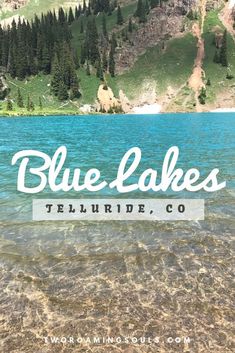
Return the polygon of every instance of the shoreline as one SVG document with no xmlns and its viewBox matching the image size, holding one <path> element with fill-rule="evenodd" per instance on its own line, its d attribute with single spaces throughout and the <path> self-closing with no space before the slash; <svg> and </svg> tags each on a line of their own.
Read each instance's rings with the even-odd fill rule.
<svg viewBox="0 0 235 353">
<path fill-rule="evenodd" d="M 235 107 L 233 108 L 218 108 L 210 111 L 210 113 L 235 113 Z"/>
<path fill-rule="evenodd" d="M 141 106 L 133 107 L 130 113 L 133 114 L 139 115 L 144 114 L 158 114 L 163 113 L 162 110 L 162 105 L 158 104 L 159 103 L 156 103 L 152 104 L 145 104 Z"/>
<path fill-rule="evenodd" d="M 235 108 L 219 108 L 217 109 L 208 111 L 198 112 L 166 112 L 162 111 L 155 113 L 157 112 L 133 112 L 117 114 L 115 113 L 108 114 L 110 113 L 99 113 L 95 112 L 87 114 L 81 113 L 59 113 L 35 114 L 0 114 L 0 119 L 3 118 L 35 118 L 39 117 L 43 118 L 50 117 L 72 117 L 105 116 L 115 116 L 119 115 L 124 116 L 140 116 L 147 115 L 151 116 L 164 115 L 187 115 L 187 114 L 191 115 L 212 114 L 221 113 L 228 114 L 235 113 Z"/>
<path fill-rule="evenodd" d="M 157 102 L 149 104 L 147 103 L 140 105 L 133 106 L 130 110 L 119 114 L 115 113 L 110 113 L 106 112 L 104 113 L 93 110 L 89 112 L 82 111 L 82 105 L 80 109 L 74 110 L 66 109 L 63 111 L 60 109 L 45 109 L 47 108 L 41 110 L 37 109 L 33 111 L 19 110 L 5 111 L 7 110 L 0 110 L 0 117 L 37 117 L 60 116 L 94 116 L 98 115 L 100 116 L 105 115 L 109 116 L 114 115 L 148 115 L 171 114 L 182 114 L 219 113 L 235 113 L 235 106 L 229 107 L 213 107 L 213 105 L 206 110 L 203 110 L 199 112 L 195 110 L 191 111 L 165 111 L 163 105 Z"/>
</svg>

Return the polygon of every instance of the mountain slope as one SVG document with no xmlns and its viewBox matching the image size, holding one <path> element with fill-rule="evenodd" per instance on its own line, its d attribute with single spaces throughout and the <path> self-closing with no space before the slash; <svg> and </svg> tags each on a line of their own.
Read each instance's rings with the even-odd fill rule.
<svg viewBox="0 0 235 353">
<path fill-rule="evenodd" d="M 65 8 L 69 8 L 70 6 L 75 7 L 79 2 L 79 0 L 50 0 L 0 0 L 0 20 L 9 18 L 15 15 L 21 16 L 27 19 L 33 18 L 34 14 L 38 14 L 42 12 L 46 12 L 55 8 L 56 10 L 59 6 L 63 6 Z"/>
<path fill-rule="evenodd" d="M 106 20 L 110 37 L 114 32 L 118 42 L 118 47 L 115 54 L 116 68 L 116 75 L 112 78 L 107 72 L 105 76 L 106 82 L 112 89 L 116 97 L 123 91 L 129 102 L 127 106 L 127 112 L 131 107 L 147 104 L 160 104 L 163 111 L 205 111 L 223 107 L 235 107 L 235 99 L 235 44 L 232 31 L 228 27 L 227 40 L 227 49 L 228 68 L 214 62 L 216 49 L 215 41 L 221 37 L 227 24 L 223 16 L 224 2 L 219 0 L 214 2 L 204 0 L 180 1 L 170 0 L 162 6 L 152 9 L 147 17 L 147 22 L 141 24 L 133 15 L 136 10 L 137 4 L 133 2 L 122 7 L 123 25 L 117 27 L 117 9 Z M 88 110 L 93 109 L 90 104 L 97 108 L 95 103 L 100 82 L 96 75 L 95 69 L 91 68 L 91 75 L 86 74 L 86 65 L 81 65 L 78 71 L 82 96 L 79 100 L 60 102 L 51 94 L 50 85 L 51 77 L 40 74 L 24 81 L 8 78 L 15 114 L 19 112 L 15 104 L 18 87 L 25 93 L 25 97 L 29 93 L 36 104 L 41 96 L 43 104 L 43 110 L 36 108 L 35 112 L 44 114 L 59 113 L 78 113 L 84 104 L 89 104 Z M 81 21 L 86 28 L 86 17 L 81 17 L 71 25 L 73 46 L 81 56 L 81 44 L 85 37 L 85 30 L 81 34 Z M 102 34 L 102 13 L 96 17 L 98 32 Z M 233 21 L 231 6 L 226 5 L 228 20 Z M 200 42 L 203 46 L 203 51 L 199 63 L 196 59 L 200 49 Z M 128 22 L 132 17 L 133 32 L 128 33 Z M 200 82 L 196 86 L 191 84 L 192 77 Z M 2 114 L 6 114 L 6 104 L 2 102 Z M 27 109 L 21 110 L 20 114 L 27 114 Z M 201 96 L 203 88 L 206 96 Z M 199 35 L 195 28 L 199 28 Z"/>
</svg>

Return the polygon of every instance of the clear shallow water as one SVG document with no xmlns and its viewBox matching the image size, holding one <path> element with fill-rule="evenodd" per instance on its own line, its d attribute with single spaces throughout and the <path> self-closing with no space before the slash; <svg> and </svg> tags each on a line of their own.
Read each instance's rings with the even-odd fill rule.
<svg viewBox="0 0 235 353">
<path fill-rule="evenodd" d="M 42 337 L 49 335 L 67 336 L 94 335 L 137 336 L 161 337 L 161 344 L 157 346 L 139 345 L 131 351 L 127 345 L 120 346 L 122 352 L 217 352 L 233 352 L 232 331 L 232 308 L 233 296 L 231 283 L 234 277 L 233 248 L 235 223 L 234 219 L 235 209 L 235 114 L 171 115 L 160 116 L 133 116 L 6 118 L 0 120 L 1 163 L 0 168 L 0 195 L 1 199 L 0 216 L 0 275 L 1 281 L 0 320 L 0 340 L 4 352 L 55 352 L 55 346 L 43 344 Z M 216 167 L 220 169 L 220 181 L 227 180 L 227 189 L 208 195 L 198 193 L 192 196 L 206 198 L 206 220 L 202 222 L 141 222 L 83 223 L 79 222 L 47 223 L 30 223 L 32 197 L 16 192 L 17 167 L 11 167 L 11 158 L 17 151 L 25 149 L 37 149 L 52 155 L 60 145 L 66 145 L 69 152 L 67 166 L 80 167 L 85 171 L 92 167 L 99 168 L 107 181 L 114 179 L 121 158 L 128 149 L 134 146 L 140 147 L 143 155 L 140 172 L 150 167 L 160 169 L 167 149 L 176 144 L 180 149 L 179 166 L 185 169 L 196 167 L 206 174 Z M 190 345 L 168 345 L 165 339 L 169 336 L 189 336 L 193 339 Z M 84 352 L 120 352 L 118 347 L 114 346 L 84 347 Z M 40 197 L 81 197 L 74 193 L 63 195 L 51 194 L 47 189 Z M 59 346 L 59 352 L 82 352 L 82 347 Z M 118 196 L 108 189 L 95 197 L 107 197 Z M 130 197 L 162 197 L 167 195 L 158 195 L 136 193 Z M 186 193 L 176 197 L 192 197 Z M 81 196 L 92 197 L 88 192 Z M 168 193 L 167 197 L 177 196 Z"/>
</svg>

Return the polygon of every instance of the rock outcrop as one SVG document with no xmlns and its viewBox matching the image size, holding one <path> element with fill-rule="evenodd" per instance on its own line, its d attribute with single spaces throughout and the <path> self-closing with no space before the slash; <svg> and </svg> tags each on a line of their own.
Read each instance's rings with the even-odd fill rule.
<svg viewBox="0 0 235 353">
<path fill-rule="evenodd" d="M 120 110 L 121 110 L 121 105 L 120 100 L 119 100 L 115 97 L 113 92 L 112 89 L 105 84 L 101 84 L 99 87 L 97 95 L 97 107 L 96 111 L 106 113 L 111 112 L 109 113 L 114 112 Z"/>
<path fill-rule="evenodd" d="M 0 5 L 0 9 L 5 11 L 8 10 L 14 10 L 18 9 L 23 6 L 29 1 L 27 0 L 3 0 Z"/>
<path fill-rule="evenodd" d="M 195 10 L 200 8 L 201 4 L 201 0 L 169 0 L 160 7 L 157 7 L 151 10 L 146 23 L 141 25 L 138 24 L 138 29 L 130 35 L 129 33 L 129 40 L 123 43 L 121 48 L 117 48 L 116 61 L 116 69 L 118 74 L 122 73 L 126 70 L 129 70 L 134 64 L 140 55 L 144 54 L 147 49 L 161 43 L 164 49 L 164 42 L 173 37 L 181 35 L 185 30 L 185 16 L 191 9 Z M 224 2 L 224 0 L 208 0 L 206 6 L 207 11 L 220 8 Z M 138 22 L 138 19 L 133 18 L 133 21 Z"/>
<path fill-rule="evenodd" d="M 207 0 L 206 9 L 208 11 L 221 8 L 221 7 L 224 3 L 224 0 Z"/>
<path fill-rule="evenodd" d="M 4 100 L 8 94 L 9 94 L 10 90 L 7 84 L 5 74 L 3 69 L 1 67 L 0 69 L 0 100 Z"/>
<path fill-rule="evenodd" d="M 133 107 L 132 106 L 132 105 L 127 97 L 123 91 L 124 90 L 120 90 L 119 93 L 119 99 L 122 111 L 125 113 L 127 113 L 131 112 Z"/>
<path fill-rule="evenodd" d="M 185 16 L 191 7 L 195 7 L 197 2 L 196 0 L 187 1 L 179 0 L 171 0 L 161 7 L 157 7 L 151 10 L 148 16 L 148 21 L 144 24 L 138 25 L 138 29 L 129 36 L 129 42 L 123 43 L 122 47 L 117 49 L 116 62 L 117 72 L 121 73 L 133 66 L 138 57 L 144 53 L 146 49 L 162 42 L 164 45 L 164 41 L 171 37 L 181 33 L 184 29 L 184 23 Z M 137 19 L 133 19 L 133 21 L 138 21 Z"/>
<path fill-rule="evenodd" d="M 108 113 L 127 113 L 131 112 L 133 107 L 129 100 L 126 96 L 124 92 L 121 90 L 119 92 L 119 98 L 116 98 L 111 88 L 106 85 L 108 84 L 103 84 L 99 86 L 99 87 L 97 95 L 96 110 L 97 112 Z"/>
</svg>

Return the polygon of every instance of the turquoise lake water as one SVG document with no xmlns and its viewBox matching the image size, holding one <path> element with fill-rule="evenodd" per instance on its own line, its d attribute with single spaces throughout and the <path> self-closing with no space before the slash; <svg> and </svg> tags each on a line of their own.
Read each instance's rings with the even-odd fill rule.
<svg viewBox="0 0 235 353">
<path fill-rule="evenodd" d="M 116 335 L 159 335 L 163 338 L 158 352 L 208 352 L 208 345 L 217 353 L 232 352 L 232 303 L 231 282 L 234 277 L 233 257 L 235 222 L 235 114 L 170 114 L 151 116 L 105 116 L 0 118 L 0 276 L 1 280 L 0 333 L 4 352 L 13 352 L 17 348 L 26 352 L 27 344 L 25 338 L 30 339 L 32 351 L 41 352 L 42 343 L 40 338 L 50 333 L 57 335 L 82 335 L 94 333 L 105 335 L 109 332 Z M 157 194 L 136 192 L 122 197 L 167 197 L 206 198 L 206 220 L 201 222 L 47 222 L 31 223 L 31 202 L 36 196 L 22 194 L 16 191 L 18 167 L 11 165 L 11 159 L 16 152 L 28 149 L 39 150 L 52 156 L 56 149 L 64 144 L 69 151 L 66 166 L 72 168 L 79 167 L 85 172 L 91 168 L 98 168 L 103 178 L 108 181 L 115 179 L 120 160 L 129 148 L 138 146 L 142 151 L 142 161 L 133 181 L 147 168 L 160 170 L 166 151 L 175 144 L 181 150 L 178 165 L 186 171 L 193 167 L 198 168 L 204 176 L 215 168 L 220 168 L 219 181 L 227 181 L 227 188 L 211 194 L 201 192 L 175 194 L 170 192 Z M 187 351 L 183 343 L 176 346 L 170 346 L 163 340 L 170 335 L 191 336 L 193 341 Z M 51 193 L 48 189 L 39 195 L 43 198 L 54 197 L 92 197 L 91 193 Z M 115 190 L 106 189 L 93 197 L 117 197 Z M 139 347 L 138 352 L 156 352 L 156 347 L 150 347 L 146 344 Z M 90 347 L 92 352 L 106 352 L 104 347 Z M 72 348 L 62 347 L 61 352 L 78 352 Z M 42 352 L 54 352 L 53 347 L 46 347 Z M 110 351 L 119 353 L 119 348 L 114 345 Z M 14 334 L 17 338 L 12 340 Z"/>
<path fill-rule="evenodd" d="M 16 152 L 30 149 L 42 151 L 52 157 L 57 148 L 63 145 L 67 146 L 68 154 L 66 166 L 72 169 L 79 167 L 84 173 L 91 168 L 98 168 L 101 172 L 102 179 L 110 182 L 115 179 L 119 164 L 124 154 L 132 147 L 139 147 L 142 151 L 142 161 L 136 172 L 136 177 L 147 168 L 157 169 L 160 176 L 163 161 L 165 154 L 169 148 L 175 145 L 179 147 L 180 151 L 178 166 L 186 171 L 190 168 L 198 168 L 203 175 L 208 175 L 213 168 L 220 168 L 220 176 L 219 181 L 227 181 L 227 191 L 212 194 L 199 195 L 206 198 L 222 199 L 232 193 L 235 188 L 234 172 L 235 142 L 235 114 L 207 114 L 197 115 L 193 114 L 177 115 L 172 115 L 146 116 L 99 116 L 65 117 L 3 118 L 0 121 L 1 163 L 0 168 L 1 178 L 0 182 L 1 198 L 3 205 L 0 214 L 0 219 L 9 218 L 9 214 L 15 213 L 14 219 L 31 218 L 30 209 L 32 196 L 16 193 L 18 166 L 11 166 L 11 159 Z M 87 192 L 77 193 L 73 192 L 67 193 L 51 193 L 47 188 L 39 197 L 108 197 L 121 196 L 114 190 L 107 188 L 101 192 L 96 194 Z M 164 194 L 135 192 L 121 197 L 166 197 L 169 192 Z M 30 175 L 27 180 L 33 185 L 34 180 L 37 185 L 38 181 Z M 190 193 L 174 195 L 180 197 L 192 197 Z M 41 161 L 34 159 L 37 167 Z M 134 176 L 129 182 L 137 181 Z M 199 197 L 196 193 L 193 197 Z"/>
</svg>

